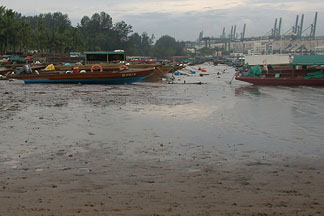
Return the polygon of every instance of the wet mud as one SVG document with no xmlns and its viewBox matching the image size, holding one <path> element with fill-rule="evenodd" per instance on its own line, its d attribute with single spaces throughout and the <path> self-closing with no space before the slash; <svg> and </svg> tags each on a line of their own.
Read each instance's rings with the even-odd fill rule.
<svg viewBox="0 0 324 216">
<path fill-rule="evenodd" d="M 300 87 L 257 87 L 237 81 L 230 82 L 235 70 L 227 66 L 215 66 L 207 64 L 190 68 L 185 71 L 206 67 L 208 76 L 180 75 L 175 77 L 175 84 L 169 84 L 165 82 L 115 86 L 101 85 L 26 85 L 17 81 L 0 81 L 0 215 L 324 215 L 324 134 L 324 88 Z M 206 83 L 201 85 L 188 85 L 197 82 Z"/>
</svg>

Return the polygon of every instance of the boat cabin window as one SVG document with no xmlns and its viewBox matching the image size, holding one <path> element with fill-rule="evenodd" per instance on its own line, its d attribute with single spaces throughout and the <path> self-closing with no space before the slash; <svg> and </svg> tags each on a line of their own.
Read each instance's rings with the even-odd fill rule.
<svg viewBox="0 0 324 216">
<path fill-rule="evenodd" d="M 116 62 L 125 61 L 124 56 L 124 54 L 112 54 L 108 55 L 108 61 L 111 62 Z"/>
<path fill-rule="evenodd" d="M 98 63 L 118 63 L 126 60 L 126 56 L 124 52 L 88 52 L 90 53 L 86 53 L 86 63 L 91 63 L 89 64 Z"/>
<path fill-rule="evenodd" d="M 103 54 L 87 54 L 87 61 L 92 62 L 108 62 L 107 55 Z"/>
</svg>

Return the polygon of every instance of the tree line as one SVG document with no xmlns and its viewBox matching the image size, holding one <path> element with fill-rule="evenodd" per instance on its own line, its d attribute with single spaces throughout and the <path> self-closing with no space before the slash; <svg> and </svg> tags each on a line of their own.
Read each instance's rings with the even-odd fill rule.
<svg viewBox="0 0 324 216">
<path fill-rule="evenodd" d="M 94 14 L 90 17 L 84 16 L 76 26 L 73 26 L 67 14 L 59 12 L 41 14 L 33 16 L 23 16 L 19 13 L 0 5 L 0 53 L 15 52 L 25 52 L 28 50 L 36 50 L 47 53 L 62 53 L 92 51 L 106 51 L 120 49 L 126 50 L 129 55 L 165 57 L 185 55 L 185 43 L 176 41 L 176 39 L 168 35 L 161 36 L 154 44 L 155 37 L 144 32 L 140 34 L 133 31 L 132 26 L 122 21 L 114 23 L 111 16 L 104 12 Z"/>
</svg>

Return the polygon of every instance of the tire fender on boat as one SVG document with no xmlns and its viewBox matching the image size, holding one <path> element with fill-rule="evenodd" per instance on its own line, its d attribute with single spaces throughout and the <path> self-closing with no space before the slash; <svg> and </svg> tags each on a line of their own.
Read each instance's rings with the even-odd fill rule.
<svg viewBox="0 0 324 216">
<path fill-rule="evenodd" d="M 101 72 L 103 72 L 103 67 L 101 65 L 97 64 L 93 65 L 92 64 L 91 71 L 91 72 L 95 72 L 93 71 L 98 68 L 100 71 Z"/>
</svg>

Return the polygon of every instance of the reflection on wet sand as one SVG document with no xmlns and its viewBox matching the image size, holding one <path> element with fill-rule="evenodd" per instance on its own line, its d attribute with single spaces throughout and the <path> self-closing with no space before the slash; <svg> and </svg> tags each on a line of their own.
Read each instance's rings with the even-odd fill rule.
<svg viewBox="0 0 324 216">
<path fill-rule="evenodd" d="M 221 109 L 221 107 L 211 106 L 205 106 L 202 104 L 182 104 L 184 105 L 164 106 L 163 105 L 157 106 L 152 106 L 148 108 L 140 110 L 140 113 L 145 115 L 154 117 L 161 116 L 165 116 L 174 117 L 178 119 L 178 120 L 185 119 L 193 119 L 191 120 L 198 119 L 196 120 L 208 118 L 213 115 L 214 112 L 217 112 L 218 109 Z"/>
<path fill-rule="evenodd" d="M 248 94 L 248 95 L 257 96 L 261 96 L 261 93 L 259 89 L 259 86 L 247 85 L 249 86 L 246 86 L 235 88 L 235 96 L 244 96 Z"/>
</svg>

